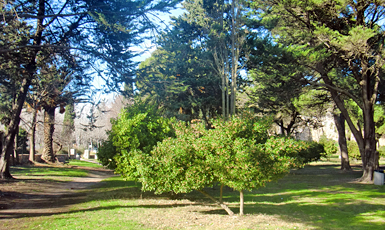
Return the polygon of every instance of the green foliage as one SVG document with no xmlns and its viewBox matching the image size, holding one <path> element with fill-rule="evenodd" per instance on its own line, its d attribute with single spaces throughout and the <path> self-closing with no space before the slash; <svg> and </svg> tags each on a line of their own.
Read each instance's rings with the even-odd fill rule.
<svg viewBox="0 0 385 230">
<path fill-rule="evenodd" d="M 349 158 L 359 160 L 361 160 L 361 155 L 359 149 L 359 148 L 356 141 L 347 141 L 348 152 L 349 154 Z"/>
<path fill-rule="evenodd" d="M 27 148 L 26 148 L 28 144 L 28 132 L 24 129 L 20 127 L 19 126 L 19 131 L 17 135 L 17 151 L 19 154 L 26 153 L 27 153 Z"/>
<path fill-rule="evenodd" d="M 172 120 L 161 117 L 154 106 L 149 106 L 142 102 L 137 102 L 132 106 L 123 111 L 118 119 L 112 121 L 112 128 L 109 133 L 109 137 L 107 141 L 103 143 L 99 150 L 98 156 L 101 163 L 126 177 L 137 177 L 135 157 L 144 153 L 149 154 L 153 147 L 159 142 L 168 137 L 175 135 L 170 123 Z"/>
<path fill-rule="evenodd" d="M 71 101 L 66 107 L 63 121 L 63 126 L 62 135 L 69 137 L 71 137 L 73 132 L 75 131 L 75 127 L 74 120 L 76 117 L 76 115 L 74 109 L 74 105 Z"/>
<path fill-rule="evenodd" d="M 338 143 L 335 141 L 331 139 L 329 139 L 324 135 L 323 134 L 320 138 L 319 143 L 323 145 L 325 152 L 326 156 L 330 156 L 336 154 L 338 151 Z"/>
<path fill-rule="evenodd" d="M 183 123 L 178 123 L 174 125 L 176 132 L 176 138 L 167 138 L 157 145 L 150 154 L 138 154 L 134 161 L 138 163 L 137 171 L 141 175 L 139 179 L 143 190 L 154 190 L 156 194 L 171 191 L 177 193 L 183 193 L 195 190 L 199 190 L 217 181 L 236 190 L 248 190 L 264 186 L 268 182 L 283 177 L 292 167 L 301 167 L 303 163 L 318 159 L 323 150 L 322 145 L 276 137 L 268 138 L 268 131 L 272 119 L 257 119 L 245 114 L 242 118 L 234 117 L 227 121 L 218 119 L 212 121 L 213 129 L 208 130 L 200 123 L 187 126 Z M 287 145 L 283 150 L 281 147 L 283 143 Z"/>
<path fill-rule="evenodd" d="M 378 150 L 380 157 L 385 157 L 385 146 L 380 146 L 378 149 Z"/>
<path fill-rule="evenodd" d="M 117 151 L 115 146 L 114 146 L 112 141 L 111 138 L 111 134 L 109 134 L 108 140 L 104 141 L 98 149 L 98 153 L 97 154 L 99 162 L 104 166 L 105 166 L 110 169 L 115 169 L 116 167 L 116 161 L 113 159 L 116 154 L 117 156 Z"/>
<path fill-rule="evenodd" d="M 296 160 L 291 162 L 291 168 L 299 167 L 303 164 L 318 160 L 322 157 L 324 153 L 324 149 L 322 144 L 316 143 L 318 142 L 308 141 L 296 140 L 292 138 L 276 137 L 270 137 L 264 144 L 263 149 L 266 151 L 272 152 L 275 154 L 282 156 L 287 156 Z"/>
</svg>

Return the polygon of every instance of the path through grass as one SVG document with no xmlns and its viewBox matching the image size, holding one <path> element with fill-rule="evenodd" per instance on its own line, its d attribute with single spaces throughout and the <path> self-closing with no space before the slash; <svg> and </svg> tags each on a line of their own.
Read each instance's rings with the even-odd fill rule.
<svg viewBox="0 0 385 230">
<path fill-rule="evenodd" d="M 103 182 L 100 187 L 86 190 L 87 198 L 72 206 L 68 212 L 46 216 L 25 217 L 14 221 L 20 221 L 25 229 L 350 229 L 382 229 L 385 222 L 385 186 L 379 186 L 357 183 L 356 179 L 362 175 L 358 167 L 352 172 L 346 173 L 339 170 L 339 166 L 327 165 L 311 165 L 299 170 L 294 170 L 287 176 L 277 182 L 270 183 L 265 187 L 245 194 L 245 216 L 229 217 L 226 212 L 213 205 L 198 193 L 192 193 L 171 197 L 166 195 L 158 196 L 148 193 L 141 193 L 139 183 L 123 181 L 120 177 L 113 177 Z M 238 214 L 238 193 L 226 188 L 224 196 L 225 200 L 234 212 Z M 219 196 L 219 189 L 215 187 L 205 190 L 215 196 Z"/>
</svg>

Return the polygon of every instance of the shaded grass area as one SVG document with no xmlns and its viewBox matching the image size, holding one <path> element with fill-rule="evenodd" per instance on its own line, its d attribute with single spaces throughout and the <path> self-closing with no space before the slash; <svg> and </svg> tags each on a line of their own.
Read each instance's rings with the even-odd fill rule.
<svg viewBox="0 0 385 230">
<path fill-rule="evenodd" d="M 199 193 L 195 192 L 173 196 L 169 194 L 159 195 L 141 192 L 139 183 L 123 180 L 119 177 L 113 177 L 106 180 L 99 187 L 90 189 L 77 194 L 78 200 L 74 196 L 62 206 L 72 204 L 70 209 L 62 213 L 49 213 L 22 218 L 14 221 L 22 221 L 24 229 L 171 229 L 179 229 L 183 228 L 196 229 L 382 229 L 385 222 L 385 186 L 358 183 L 357 180 L 362 174 L 359 168 L 355 167 L 353 172 L 341 172 L 338 165 L 308 165 L 304 169 L 294 170 L 288 175 L 277 182 L 269 183 L 266 187 L 245 193 L 245 216 L 233 218 L 227 216 L 225 211 L 213 205 Z M 224 199 L 234 212 L 238 214 L 239 202 L 239 193 L 228 188 L 224 188 Z M 218 198 L 219 188 L 215 186 L 205 190 Z"/>
</svg>

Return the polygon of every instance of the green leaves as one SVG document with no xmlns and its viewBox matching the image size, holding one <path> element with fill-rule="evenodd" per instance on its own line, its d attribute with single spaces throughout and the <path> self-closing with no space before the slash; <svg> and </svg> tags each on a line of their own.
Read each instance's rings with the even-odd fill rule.
<svg viewBox="0 0 385 230">
<path fill-rule="evenodd" d="M 268 119 L 258 119 L 247 113 L 241 117 L 233 117 L 227 122 L 220 119 L 211 121 L 214 128 L 207 130 L 202 123 L 195 123 L 188 126 L 181 122 L 175 124 L 176 138 L 168 138 L 158 143 L 145 160 L 141 165 L 147 165 L 142 168 L 140 180 L 143 190 L 152 190 L 158 193 L 172 191 L 176 193 L 189 192 L 193 190 L 199 190 L 216 182 L 226 185 L 236 190 L 249 190 L 263 186 L 268 182 L 282 177 L 291 167 L 301 167 L 303 163 L 311 160 L 310 153 L 313 149 L 306 153 L 306 149 L 312 145 L 304 142 L 300 142 L 290 139 L 268 137 L 267 131 L 271 123 Z M 273 145 L 274 141 L 287 146 L 281 150 L 279 144 Z"/>
<path fill-rule="evenodd" d="M 116 168 L 116 172 L 121 174 L 125 177 L 129 178 L 131 177 L 135 178 L 139 175 L 137 172 L 137 168 L 145 154 L 149 154 L 153 147 L 159 142 L 168 137 L 175 135 L 173 128 L 169 125 L 172 120 L 161 117 L 158 113 L 155 107 L 149 106 L 142 102 L 137 101 L 134 105 L 125 109 L 117 120 L 112 120 L 112 128 L 109 134 L 109 139 L 102 146 L 98 155 L 103 165 L 109 165 L 110 168 Z"/>
</svg>

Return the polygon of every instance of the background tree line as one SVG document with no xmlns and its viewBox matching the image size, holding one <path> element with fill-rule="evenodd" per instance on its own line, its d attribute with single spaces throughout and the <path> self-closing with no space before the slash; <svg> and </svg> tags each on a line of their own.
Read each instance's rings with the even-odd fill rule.
<svg viewBox="0 0 385 230">
<path fill-rule="evenodd" d="M 162 11 L 174 5 L 176 1 L 157 2 L 147 1 L 88 1 L 76 2 L 69 1 L 62 5 L 41 0 L 37 2 L 21 1 L 3 3 L 3 34 L 2 65 L 1 96 L 3 112 L 2 122 L 7 125 L 1 158 L 3 177 L 9 177 L 7 159 L 14 147 L 14 140 L 24 102 L 30 99 L 30 106 L 45 113 L 46 147 L 43 158 L 48 162 L 52 161 L 52 138 L 55 107 L 63 107 L 72 100 L 76 103 L 86 98 L 82 94 L 88 90 L 91 72 L 105 78 L 109 89 L 120 88 L 124 82 L 127 95 L 134 95 L 152 105 L 164 117 L 174 117 L 190 123 L 202 118 L 207 129 L 213 128 L 214 118 L 229 118 L 248 110 L 259 116 L 271 116 L 274 123 L 280 127 L 280 135 L 291 137 L 299 125 L 315 127 L 320 125 L 316 118 L 328 110 L 332 113 L 338 130 L 342 170 L 350 169 L 345 127 L 348 127 L 357 143 L 363 168 L 362 181 L 372 181 L 374 169 L 378 169 L 379 154 L 377 150 L 377 142 L 382 133 L 383 75 L 384 9 L 384 1 L 275 1 L 261 1 L 187 0 L 182 3 L 185 12 L 180 16 L 172 19 L 171 27 L 157 36 L 157 48 L 147 60 L 141 63 L 138 69 L 132 59 L 135 55 L 127 49 L 139 42 L 138 36 L 152 27 L 147 14 L 157 10 Z M 109 139 L 111 149 L 116 147 L 113 140 Z M 128 147 L 119 151 L 131 151 Z"/>
<path fill-rule="evenodd" d="M 172 28 L 158 38 L 158 48 L 149 59 L 142 63 L 136 81 L 138 93 L 144 97 L 155 102 L 168 115 L 176 115 L 190 121 L 198 117 L 206 121 L 206 127 L 210 126 L 209 118 L 234 114 L 244 110 L 252 110 L 257 113 L 274 115 L 274 122 L 280 127 L 282 135 L 291 136 L 297 127 L 302 124 L 310 127 L 319 127 L 317 119 L 327 111 L 332 112 L 338 130 L 342 169 L 350 171 L 346 132 L 347 127 L 357 143 L 363 167 L 362 181 L 372 181 L 373 171 L 378 168 L 379 154 L 377 150 L 377 144 L 383 122 L 373 114 L 380 114 L 383 109 L 383 57 L 384 28 L 381 22 L 384 17 L 384 1 L 239 1 L 183 1 L 185 13 L 172 20 Z"/>
</svg>

